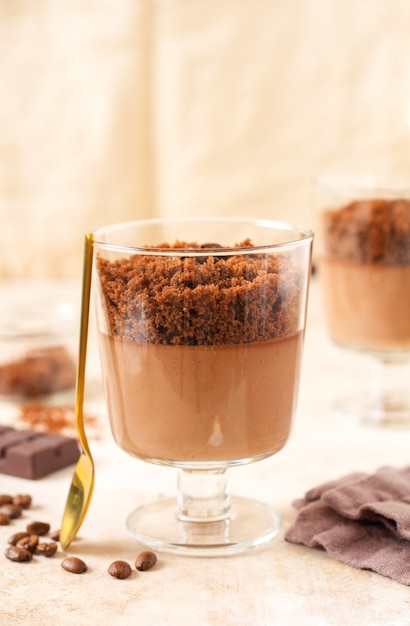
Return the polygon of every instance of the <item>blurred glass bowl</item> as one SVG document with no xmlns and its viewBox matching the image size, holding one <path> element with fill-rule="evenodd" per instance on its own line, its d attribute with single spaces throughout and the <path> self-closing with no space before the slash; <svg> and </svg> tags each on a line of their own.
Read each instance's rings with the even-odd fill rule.
<svg viewBox="0 0 410 626">
<path fill-rule="evenodd" d="M 23 289 L 0 301 L 0 399 L 24 402 L 50 402 L 51 400 L 66 401 L 73 399 L 76 377 L 76 356 L 79 312 L 77 303 L 74 299 L 59 296 L 55 293 L 40 291 L 35 295 L 28 290 Z"/>
</svg>

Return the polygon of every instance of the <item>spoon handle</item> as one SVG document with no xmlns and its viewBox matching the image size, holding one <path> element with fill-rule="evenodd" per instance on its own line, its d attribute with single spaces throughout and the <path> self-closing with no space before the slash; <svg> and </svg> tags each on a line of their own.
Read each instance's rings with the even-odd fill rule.
<svg viewBox="0 0 410 626">
<path fill-rule="evenodd" d="M 81 305 L 81 315 L 79 347 L 76 386 L 75 405 L 76 425 L 79 442 L 83 451 L 91 458 L 91 454 L 84 428 L 83 410 L 84 402 L 85 374 L 88 333 L 89 317 L 92 270 L 93 244 L 93 234 L 89 233 L 85 235 L 83 275 Z"/>
</svg>

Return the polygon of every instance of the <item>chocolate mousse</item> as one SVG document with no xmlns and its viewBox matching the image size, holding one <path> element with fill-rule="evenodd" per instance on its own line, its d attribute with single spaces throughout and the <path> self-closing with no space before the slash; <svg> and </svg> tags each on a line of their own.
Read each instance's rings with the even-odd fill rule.
<svg viewBox="0 0 410 626">
<path fill-rule="evenodd" d="M 271 254 L 231 252 L 222 254 L 211 243 L 208 255 L 194 256 L 201 246 L 195 243 L 177 242 L 158 245 L 152 254 L 144 253 L 113 261 L 98 255 L 96 261 L 102 305 L 108 326 L 99 335 L 105 390 L 113 435 L 119 446 L 134 455 L 157 462 L 170 461 L 176 464 L 247 460 L 268 456 L 282 448 L 288 437 L 296 402 L 303 337 L 304 311 L 300 303 L 304 288 L 302 272 L 284 253 Z M 237 246 L 252 248 L 250 240 Z M 177 255 L 169 254 L 174 248 Z"/>
<path fill-rule="evenodd" d="M 325 304 L 330 333 L 335 342 L 345 346 L 377 352 L 400 351 L 410 351 L 410 201 L 406 199 L 379 199 L 355 200 L 339 209 L 328 210 L 323 213 L 323 227 L 324 257 L 320 266 Z"/>
</svg>

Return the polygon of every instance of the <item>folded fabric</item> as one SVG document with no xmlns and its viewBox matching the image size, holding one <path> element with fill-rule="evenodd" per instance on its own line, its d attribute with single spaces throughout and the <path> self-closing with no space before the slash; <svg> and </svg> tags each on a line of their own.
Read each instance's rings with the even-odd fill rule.
<svg viewBox="0 0 410 626">
<path fill-rule="evenodd" d="M 404 584 L 410 585 L 410 466 L 403 469 L 383 467 L 371 475 L 363 473 L 353 473 L 336 480 L 325 483 L 308 491 L 303 498 L 294 502 L 298 512 L 295 522 L 286 532 L 285 537 L 287 541 L 325 549 L 329 555 L 353 567 L 371 570 Z"/>
</svg>

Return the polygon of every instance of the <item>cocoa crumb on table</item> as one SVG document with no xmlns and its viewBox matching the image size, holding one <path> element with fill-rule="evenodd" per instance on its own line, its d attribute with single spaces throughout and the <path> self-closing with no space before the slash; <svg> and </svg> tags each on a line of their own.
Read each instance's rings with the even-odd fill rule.
<svg viewBox="0 0 410 626">
<path fill-rule="evenodd" d="M 229 256 L 218 256 L 218 251 L 205 257 L 185 256 L 161 256 L 154 253 L 157 248 L 192 250 L 201 249 L 200 244 L 176 241 L 174 245 L 164 244 L 155 247 L 153 254 L 135 254 L 127 258 L 111 261 L 98 255 L 96 261 L 104 301 L 107 308 L 111 335 L 136 342 L 175 345 L 217 345 L 238 344 L 269 340 L 293 334 L 299 330 L 299 300 L 301 293 L 301 273 L 296 264 L 291 262 L 284 253 L 267 254 L 257 253 L 246 255 L 240 253 Z M 247 240 L 235 247 L 252 247 L 251 242 Z"/>
<path fill-rule="evenodd" d="M 341 260 L 366 264 L 375 263 L 386 265 L 399 265 L 410 264 L 410 200 L 404 199 L 389 200 L 385 199 L 368 199 L 354 201 L 337 210 L 329 210 L 324 213 L 323 217 L 325 253 L 328 259 Z"/>
<path fill-rule="evenodd" d="M 25 425 L 37 430 L 52 434 L 64 431 L 75 431 L 76 425 L 76 420 L 74 406 L 70 405 L 58 405 L 34 403 L 24 404 L 19 407 L 19 414 L 17 419 Z M 95 416 L 85 413 L 84 418 L 85 426 L 94 427 L 98 426 L 98 421 Z"/>
</svg>

